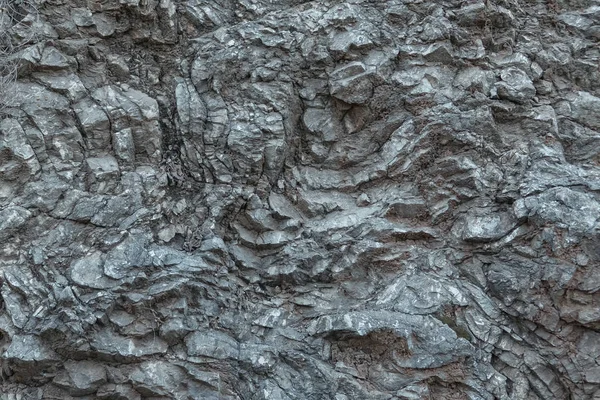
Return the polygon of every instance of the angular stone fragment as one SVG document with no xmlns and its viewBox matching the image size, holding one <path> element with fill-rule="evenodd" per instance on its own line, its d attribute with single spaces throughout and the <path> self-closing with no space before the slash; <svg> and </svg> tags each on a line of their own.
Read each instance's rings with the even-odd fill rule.
<svg viewBox="0 0 600 400">
<path fill-rule="evenodd" d="M 437 44 L 435 45 L 431 45 L 423 54 L 424 58 L 429 61 L 442 63 L 446 64 L 450 64 L 454 60 L 452 47 L 448 44 Z"/>
<path fill-rule="evenodd" d="M 571 101 L 571 117 L 582 124 L 590 127 L 593 129 L 600 129 L 600 117 L 598 110 L 600 107 L 600 98 L 593 95 L 587 92 L 580 91 Z"/>
<path fill-rule="evenodd" d="M 107 191 L 115 187 L 115 181 L 120 177 L 120 171 L 118 163 L 114 157 L 110 156 L 105 156 L 103 157 L 91 157 L 86 159 L 86 164 L 88 172 L 87 178 L 87 182 L 91 191 L 102 193 Z"/>
<path fill-rule="evenodd" d="M 239 345 L 237 341 L 225 333 L 217 331 L 206 331 L 202 332 L 198 331 L 190 334 L 185 338 L 185 343 L 188 355 L 194 357 L 207 357 L 217 359 L 239 359 Z"/>
<path fill-rule="evenodd" d="M 87 94 L 87 90 L 81 81 L 78 75 L 74 73 L 61 71 L 41 73 L 35 73 L 35 78 L 47 85 L 52 89 L 67 96 L 72 101 L 77 101 L 83 98 Z"/>
<path fill-rule="evenodd" d="M 97 252 L 89 256 L 73 262 L 70 268 L 70 276 L 74 283 L 81 286 L 99 289 L 106 289 L 118 285 L 119 281 L 114 281 L 104 275 L 103 268 L 104 260 L 100 253 Z"/>
<path fill-rule="evenodd" d="M 149 240 L 148 236 L 141 232 L 132 232 L 128 237 L 116 246 L 107 254 L 104 266 L 104 273 L 112 279 L 123 279 L 134 269 L 151 265 L 151 261 L 149 252 L 147 246 Z"/>
<path fill-rule="evenodd" d="M 85 27 L 92 26 L 94 23 L 92 16 L 92 11 L 87 8 L 74 8 L 70 10 L 71 14 L 71 17 L 74 23 L 78 26 Z"/>
<path fill-rule="evenodd" d="M 600 212 L 600 203 L 591 195 L 577 191 L 564 187 L 557 187 L 546 191 L 538 195 L 530 196 L 517 200 L 514 205 L 515 214 L 520 218 L 527 217 L 533 222 L 543 224 L 550 222 L 556 224 L 560 227 L 566 227 L 576 232 L 586 232 L 590 233 L 598 227 L 597 217 Z"/>
<path fill-rule="evenodd" d="M 303 121 L 308 130 L 322 138 L 324 142 L 334 142 L 340 139 L 343 133 L 342 127 L 339 120 L 336 119 L 331 110 L 324 109 L 308 108 L 303 115 Z"/>
<path fill-rule="evenodd" d="M 321 317 L 312 323 L 309 329 L 310 335 L 331 335 L 347 333 L 363 337 L 376 332 L 391 332 L 395 335 L 405 339 L 405 349 L 395 349 L 395 362 L 406 368 L 434 368 L 451 362 L 471 352 L 472 348 L 466 340 L 457 337 L 455 332 L 447 326 L 436 320 L 429 317 L 382 311 L 374 311 L 370 312 L 352 312 L 339 315 L 329 315 Z M 419 345 L 411 339 L 411 335 L 419 339 Z M 332 340 L 335 341 L 335 335 Z"/>
<path fill-rule="evenodd" d="M 92 16 L 93 25 L 95 25 L 98 34 L 102 37 L 108 37 L 114 34 L 116 29 L 116 22 L 112 16 L 108 14 L 102 13 L 97 13 Z"/>
<path fill-rule="evenodd" d="M 144 93 L 128 87 L 105 86 L 92 91 L 92 96 L 102 107 L 111 119 L 111 128 L 117 132 L 130 128 L 133 139 L 136 155 L 143 159 L 150 159 L 155 160 L 161 157 L 162 133 L 158 124 L 159 110 L 157 101 Z"/>
<path fill-rule="evenodd" d="M 109 70 L 117 77 L 122 79 L 130 77 L 130 71 L 127 63 L 124 57 L 115 55 L 109 55 L 107 58 L 108 66 Z"/>
<path fill-rule="evenodd" d="M 135 391 L 130 385 L 124 384 L 120 384 L 108 383 L 99 388 L 95 396 L 100 399 L 117 400 L 141 400 L 141 396 L 139 392 Z"/>
<path fill-rule="evenodd" d="M 170 344 L 174 344 L 183 339 L 190 330 L 181 318 L 172 318 L 167 321 L 161 325 L 160 330 L 160 336 L 166 341 Z"/>
<path fill-rule="evenodd" d="M 107 376 L 105 368 L 99 363 L 88 361 L 69 361 L 64 364 L 65 370 L 54 378 L 53 383 L 58 386 L 67 389 L 72 395 L 81 396 L 95 393 L 100 386 L 107 382 Z"/>
<path fill-rule="evenodd" d="M 40 66 L 47 69 L 66 69 L 70 67 L 71 63 L 68 57 L 63 54 L 58 50 L 54 47 L 46 47 L 43 51 L 41 59 L 39 63 Z"/>
<path fill-rule="evenodd" d="M 90 343 L 92 349 L 103 357 L 111 357 L 117 360 L 133 360 L 148 356 L 167 353 L 168 345 L 161 339 L 150 335 L 142 339 L 134 339 L 119 335 L 107 329 L 104 329 L 93 334 Z"/>
<path fill-rule="evenodd" d="M 517 68 L 509 68 L 502 71 L 501 76 L 502 81 L 495 84 L 496 89 L 500 98 L 510 100 L 518 103 L 522 103 L 532 98 L 536 95 L 536 89 L 531 80 L 524 71 Z"/>
<path fill-rule="evenodd" d="M 26 209 L 22 207 L 16 206 L 10 206 L 0 211 L 0 240 L 5 240 L 16 234 L 21 227 L 24 226 L 28 219 L 32 216 L 31 212 Z"/>
<path fill-rule="evenodd" d="M 472 242 L 487 242 L 497 240 L 508 234 L 517 224 L 516 218 L 509 212 L 496 212 L 488 215 L 482 214 L 471 213 L 464 217 L 455 224 L 452 229 L 453 233 L 459 236 L 462 240 Z"/>
<path fill-rule="evenodd" d="M 39 161 L 34 150 L 28 142 L 25 131 L 16 119 L 6 118 L 0 122 L 0 182 L 19 185 L 24 183 L 32 178 L 32 176 L 38 173 L 40 169 Z M 7 188 L 2 188 L 0 191 L 1 194 Z"/>
<path fill-rule="evenodd" d="M 129 379 L 136 391 L 145 396 L 168 396 L 175 392 L 183 382 L 184 376 L 182 369 L 168 362 L 162 361 L 149 361 L 141 364 L 130 374 Z"/>
<path fill-rule="evenodd" d="M 420 217 L 424 216 L 427 212 L 427 208 L 424 201 L 422 199 L 414 198 L 407 198 L 396 202 L 390 205 L 386 212 L 386 217 L 409 218 L 413 218 Z"/>
<path fill-rule="evenodd" d="M 15 335 L 10 338 L 11 342 L 2 355 L 3 360 L 6 360 L 17 380 L 30 381 L 33 379 L 45 380 L 50 376 L 60 362 L 60 356 L 37 336 L 33 335 Z"/>
<path fill-rule="evenodd" d="M 372 96 L 374 87 L 370 73 L 362 73 L 358 74 L 354 74 L 344 78 L 340 78 L 330 81 L 330 92 L 332 96 L 349 104 L 365 104 Z"/>
<path fill-rule="evenodd" d="M 486 7 L 484 1 L 477 1 L 475 2 L 466 4 L 460 8 L 456 12 L 456 17 L 459 24 L 464 25 L 475 25 L 483 22 L 486 19 L 485 10 Z"/>
<path fill-rule="evenodd" d="M 88 145 L 94 150 L 108 149 L 110 141 L 110 121 L 104 110 L 95 102 L 90 98 L 84 98 L 72 106 L 75 112 L 83 129 Z"/>
<path fill-rule="evenodd" d="M 131 128 L 127 128 L 120 131 L 114 132 L 112 134 L 112 145 L 114 150 L 117 157 L 122 160 L 127 162 L 131 162 L 135 161 L 135 147 L 133 139 Z"/>
</svg>

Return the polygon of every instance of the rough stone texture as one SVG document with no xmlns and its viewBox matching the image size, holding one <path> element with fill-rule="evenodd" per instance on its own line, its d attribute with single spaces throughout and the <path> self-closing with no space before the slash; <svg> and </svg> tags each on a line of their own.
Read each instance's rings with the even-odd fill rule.
<svg viewBox="0 0 600 400">
<path fill-rule="evenodd" d="M 49 1 L 38 2 L 39 21 L 29 15 L 10 34 L 15 44 L 33 30 L 35 39 L 18 48 L 19 80 L 1 99 L 4 105 L 0 128 L 0 334 L 1 367 L 0 399 L 333 399 L 454 399 L 491 400 L 600 399 L 600 3 L 593 0 L 564 1 L 338 0 Z"/>
</svg>

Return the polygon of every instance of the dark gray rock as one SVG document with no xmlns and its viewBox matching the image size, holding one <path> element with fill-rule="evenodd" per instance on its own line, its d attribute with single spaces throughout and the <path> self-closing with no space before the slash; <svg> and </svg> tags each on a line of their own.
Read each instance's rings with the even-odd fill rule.
<svg viewBox="0 0 600 400">
<path fill-rule="evenodd" d="M 107 375 L 104 367 L 100 364 L 88 361 L 69 361 L 64 364 L 65 370 L 54 378 L 53 383 L 68 390 L 70 394 L 77 396 L 81 396 L 95 393 L 99 387 L 107 382 Z"/>
<path fill-rule="evenodd" d="M 231 337 L 224 333 L 216 331 L 205 331 L 203 332 L 194 332 L 188 335 L 185 339 L 186 346 L 188 355 L 192 357 L 206 357 L 218 359 L 239 359 L 239 344 Z"/>
<path fill-rule="evenodd" d="M 0 350 L 2 354 L 1 398 L 13 399 L 401 399 L 592 399 L 600 394 L 599 345 L 600 134 L 599 7 L 590 0 L 574 2 L 458 2 L 285 0 L 191 1 L 37 2 L 22 0 L 0 11 Z"/>
</svg>

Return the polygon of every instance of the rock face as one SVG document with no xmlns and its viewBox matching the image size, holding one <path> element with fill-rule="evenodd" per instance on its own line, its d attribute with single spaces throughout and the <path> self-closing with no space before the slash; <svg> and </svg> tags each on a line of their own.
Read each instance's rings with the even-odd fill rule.
<svg viewBox="0 0 600 400">
<path fill-rule="evenodd" d="M 0 10 L 1 66 L 18 65 L 19 79 L 0 96 L 2 111 L 0 126 L 0 345 L 2 368 L 0 399 L 167 399 L 372 400 L 455 399 L 490 400 L 600 399 L 600 3 L 593 1 L 314 0 L 62 1 L 18 2 Z"/>
</svg>

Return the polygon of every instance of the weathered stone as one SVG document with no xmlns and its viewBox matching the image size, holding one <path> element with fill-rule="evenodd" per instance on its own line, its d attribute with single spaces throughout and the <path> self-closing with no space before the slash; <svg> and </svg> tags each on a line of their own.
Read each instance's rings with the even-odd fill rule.
<svg viewBox="0 0 600 400">
<path fill-rule="evenodd" d="M 510 231 L 516 227 L 517 221 L 511 213 L 507 212 L 485 214 L 484 213 L 468 215 L 454 225 L 453 230 L 462 240 L 476 242 L 484 242 L 497 240 L 508 234 Z"/>
<path fill-rule="evenodd" d="M 87 93 L 87 91 L 80 79 L 75 73 L 55 72 L 51 73 L 38 73 L 34 74 L 35 78 L 51 88 L 51 89 L 68 97 L 70 101 L 77 101 L 83 98 Z"/>
<path fill-rule="evenodd" d="M 131 162 L 135 161 L 135 145 L 134 145 L 132 133 L 130 128 L 127 128 L 120 131 L 112 133 L 112 145 L 116 154 L 118 158 L 126 162 Z"/>
<path fill-rule="evenodd" d="M 129 378 L 132 385 L 136 391 L 145 396 L 166 396 L 170 395 L 178 390 L 184 379 L 183 371 L 178 367 L 167 362 L 155 361 L 149 361 L 142 364 L 131 373 Z"/>
<path fill-rule="evenodd" d="M 97 398 L 101 399 L 120 400 L 141 400 L 141 396 L 139 392 L 135 391 L 130 385 L 109 383 L 100 387 L 96 394 Z"/>
<path fill-rule="evenodd" d="M 94 150 L 106 148 L 110 141 L 110 121 L 104 110 L 95 102 L 90 98 L 84 98 L 73 106 L 75 112 L 83 129 L 89 147 Z"/>
<path fill-rule="evenodd" d="M 128 78 L 130 75 L 130 71 L 126 61 L 123 57 L 114 55 L 108 55 L 107 57 L 108 67 L 111 72 L 118 78 Z"/>
<path fill-rule="evenodd" d="M 104 259 L 100 253 L 95 253 L 91 255 L 74 262 L 73 263 L 70 268 L 70 276 L 74 283 L 85 287 L 89 287 L 97 289 L 106 289 L 118 285 L 119 281 L 113 281 L 104 275 L 103 270 Z"/>
<path fill-rule="evenodd" d="M 96 29 L 98 34 L 102 37 L 108 37 L 114 34 L 116 27 L 116 22 L 113 17 L 107 14 L 101 13 L 97 13 L 92 16 L 93 25 L 94 25 Z"/>
<path fill-rule="evenodd" d="M 160 157 L 162 141 L 162 133 L 158 124 L 159 110 L 156 100 L 141 92 L 128 87 L 105 86 L 95 90 L 91 96 L 100 104 L 111 119 L 111 128 L 115 131 L 119 131 L 130 128 L 135 148 L 136 155 L 141 155 L 154 160 Z"/>
<path fill-rule="evenodd" d="M 343 133 L 340 121 L 336 119 L 332 112 L 326 109 L 322 109 L 308 108 L 303 115 L 303 122 L 309 131 L 319 136 L 325 142 L 334 142 L 340 139 Z"/>
<path fill-rule="evenodd" d="M 107 382 L 107 377 L 105 369 L 101 364 L 89 361 L 69 361 L 64 364 L 65 371 L 54 378 L 53 383 L 68 390 L 70 394 L 77 396 L 81 396 L 95 393 L 100 386 Z"/>
<path fill-rule="evenodd" d="M 117 162 L 115 158 L 111 156 L 107 156 L 103 157 L 90 157 L 86 159 L 86 164 L 88 172 L 87 183 L 90 191 L 100 193 L 104 193 L 112 190 L 115 186 L 115 181 L 117 181 L 120 176 L 120 170 Z"/>
<path fill-rule="evenodd" d="M 49 69 L 66 69 L 70 67 L 71 61 L 63 54 L 54 47 L 46 47 L 43 51 L 39 64 L 41 67 Z"/>
<path fill-rule="evenodd" d="M 592 232 L 597 226 L 597 213 L 600 212 L 600 204 L 593 196 L 566 188 L 562 187 L 551 189 L 541 194 L 527 197 L 518 200 L 514 205 L 515 214 L 520 218 L 525 217 L 529 218 L 532 222 L 536 222 L 542 224 L 549 222 L 555 223 L 560 227 L 566 227 L 577 232 Z"/>
<path fill-rule="evenodd" d="M 363 104 L 373 96 L 373 85 L 371 73 L 366 72 L 365 66 L 360 63 L 354 63 L 343 67 L 332 72 L 330 83 L 330 92 L 332 96 L 345 102 L 351 104 Z"/>
<path fill-rule="evenodd" d="M 0 239 L 5 240 L 16 234 L 25 224 L 32 215 L 30 211 L 22 207 L 16 206 L 10 206 L 0 211 Z"/>
<path fill-rule="evenodd" d="M 336 0 L 145 1 L 37 2 L 21 0 L 0 11 L 0 347 L 3 355 L 0 397 L 10 399 L 310 399 L 585 399 L 599 397 L 599 312 L 600 143 L 598 50 L 600 7 L 586 2 L 485 2 Z"/>
<path fill-rule="evenodd" d="M 2 358 L 8 363 L 8 367 L 11 368 L 17 379 L 23 381 L 27 381 L 29 377 L 35 376 L 39 379 L 49 378 L 60 362 L 60 357 L 37 336 L 31 335 L 16 335 L 10 338 L 11 342 L 2 355 Z"/>
<path fill-rule="evenodd" d="M 188 355 L 194 357 L 207 357 L 217 359 L 235 359 L 239 358 L 239 344 L 231 337 L 224 333 L 216 331 L 207 331 L 203 332 L 194 332 L 185 337 L 185 342 Z"/>
<path fill-rule="evenodd" d="M 571 102 L 571 109 L 570 116 L 584 125 L 591 127 L 593 129 L 600 129 L 600 118 L 597 113 L 598 107 L 600 107 L 600 98 L 586 92 L 581 91 L 576 94 Z"/>
<path fill-rule="evenodd" d="M 38 173 L 40 169 L 39 161 L 34 150 L 28 142 L 25 132 L 20 124 L 16 120 L 7 118 L 0 122 L 0 132 L 2 135 L 2 140 L 0 140 L 0 180 L 7 184 L 22 184 L 29 180 L 34 175 Z"/>
<path fill-rule="evenodd" d="M 105 357 L 111 357 L 117 360 L 129 360 L 138 359 L 142 357 L 166 353 L 168 346 L 163 340 L 152 335 L 142 339 L 136 339 L 124 337 L 105 329 L 98 332 L 93 335 L 90 344 L 92 349 L 98 354 Z"/>
<path fill-rule="evenodd" d="M 501 76 L 502 81 L 494 84 L 500 98 L 510 100 L 519 103 L 521 103 L 534 97 L 536 93 L 536 90 L 531 80 L 525 72 L 517 68 L 509 68 L 502 71 Z"/>
<path fill-rule="evenodd" d="M 85 27 L 92 26 L 94 23 L 92 16 L 92 11 L 86 8 L 74 8 L 70 10 L 73 21 L 77 26 Z"/>
</svg>

